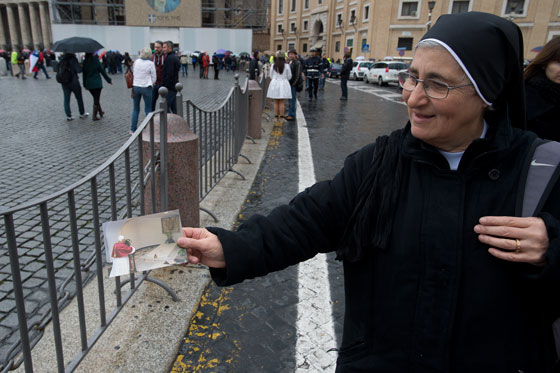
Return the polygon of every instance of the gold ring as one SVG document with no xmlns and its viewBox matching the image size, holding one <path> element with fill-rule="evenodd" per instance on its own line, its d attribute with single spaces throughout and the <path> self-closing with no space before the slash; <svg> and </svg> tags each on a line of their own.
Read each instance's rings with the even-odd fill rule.
<svg viewBox="0 0 560 373">
<path fill-rule="evenodd" d="M 515 253 L 520 253 L 521 251 L 521 246 L 520 241 L 519 239 L 515 239 L 516 244 L 516 248 Z"/>
</svg>

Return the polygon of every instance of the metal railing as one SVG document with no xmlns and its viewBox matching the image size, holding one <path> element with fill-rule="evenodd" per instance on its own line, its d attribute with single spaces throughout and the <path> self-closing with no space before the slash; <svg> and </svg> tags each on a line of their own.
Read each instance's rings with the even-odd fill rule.
<svg viewBox="0 0 560 373">
<path fill-rule="evenodd" d="M 178 107 L 178 115 L 186 120 L 190 128 L 199 138 L 199 194 L 201 202 L 207 196 L 224 176 L 229 172 L 237 173 L 244 180 L 244 176 L 233 168 L 240 156 L 250 162 L 247 157 L 241 154 L 241 150 L 248 131 L 249 94 L 247 77 L 241 87 L 239 83 L 239 74 L 235 74 L 235 85 L 230 90 L 226 98 L 218 108 L 210 111 L 202 109 L 190 100 L 183 101 L 182 94 L 182 85 L 177 85 L 178 96 L 177 101 L 181 103 Z M 212 216 L 213 220 L 218 221 L 217 217 L 210 211 L 201 207 L 200 209 Z"/>
<path fill-rule="evenodd" d="M 11 269 L 11 279 L 16 307 L 19 331 L 19 337 L 10 347 L 0 361 L 2 373 L 19 368 L 23 362 L 26 373 L 33 371 L 31 351 L 44 334 L 47 325 L 52 322 L 58 372 L 73 371 L 100 337 L 143 281 L 153 282 L 164 288 L 174 300 L 178 299 L 171 289 L 145 272 L 138 276 L 131 274 L 128 279 L 115 278 L 115 308 L 108 314 L 105 308 L 107 296 L 103 280 L 104 248 L 100 222 L 145 215 L 145 187 L 150 183 L 151 211 L 157 212 L 155 179 L 159 173 L 161 211 L 167 210 L 168 185 L 167 170 L 167 89 L 160 88 L 160 109 L 147 115 L 134 134 L 119 150 L 104 163 L 79 181 L 51 195 L 0 212 L 5 226 L 0 226 L 0 254 L 7 248 Z M 182 86 L 178 83 L 178 114 L 186 119 L 194 133 L 199 136 L 199 156 L 200 200 L 204 199 L 228 171 L 244 176 L 232 168 L 237 162 L 248 128 L 248 79 L 240 87 L 236 73 L 236 82 L 223 103 L 215 111 L 204 111 L 187 99 L 183 102 L 181 91 Z M 59 313 L 75 297 L 77 301 L 81 351 L 65 366 L 62 342 L 62 334 Z M 28 290 L 25 285 L 31 280 L 39 281 L 22 270 L 21 260 L 32 253 L 40 255 L 33 259 L 45 266 L 48 295 L 38 307 L 26 311 Z M 97 282 L 99 313 L 99 325 L 89 339 L 85 327 L 93 321 L 85 318 L 83 286 L 96 278 Z M 154 118 L 158 115 L 160 122 L 160 143 L 158 152 L 154 139 Z M 121 287 L 130 282 L 130 289 L 125 295 L 121 291 Z M 149 142 L 142 139 L 142 133 L 146 128 L 149 133 Z M 149 159 L 145 166 L 144 161 L 146 153 Z M 210 211 L 203 209 L 215 218 Z"/>
<path fill-rule="evenodd" d="M 58 372 L 73 371 L 100 337 L 143 281 L 155 282 L 177 299 L 175 294 L 163 283 L 149 277 L 149 272 L 144 272 L 136 278 L 134 274 L 121 283 L 120 277 L 115 278 L 116 307 L 108 314 L 105 308 L 106 298 L 103 276 L 104 257 L 101 221 L 115 220 L 144 214 L 144 188 L 149 179 L 155 180 L 159 170 L 161 211 L 167 211 L 167 105 L 163 89 L 159 109 L 147 115 L 134 134 L 119 150 L 104 163 L 79 181 L 51 195 L 0 212 L 3 217 L 4 227 L 0 231 L 0 245 L 7 244 L 19 330 L 19 339 L 9 349 L 1 362 L 2 373 L 15 369 L 23 363 L 26 372 L 33 372 L 31 350 L 40 340 L 48 323 L 52 322 Z M 43 263 L 47 271 L 48 296 L 43 312 L 39 314 L 25 311 L 28 300 L 24 298 L 25 287 L 24 282 L 34 277 L 23 273 L 20 261 L 26 250 L 22 244 L 33 230 L 40 229 L 42 239 L 36 236 L 32 245 L 43 250 L 43 254 L 36 260 Z M 61 326 L 59 312 L 75 295 L 77 302 L 81 350 L 66 366 L 63 351 Z M 97 277 L 99 316 L 99 326 L 89 339 L 86 330 L 86 321 L 83 290 L 84 284 Z M 142 131 L 147 128 L 149 132 L 149 162 L 144 166 Z M 160 120 L 160 140 L 158 153 L 154 139 L 154 119 L 157 115 Z M 156 189 L 151 187 L 152 211 L 156 211 Z M 66 278 L 58 275 L 66 269 L 65 264 L 74 268 Z M 121 287 L 130 281 L 130 290 L 124 295 L 121 291 Z M 38 224 L 29 229 L 29 221 L 39 221 Z M 117 183 L 124 186 L 124 191 L 116 187 Z M 88 255 L 84 262 L 80 257 L 84 254 Z M 60 258 L 68 253 L 66 260 Z M 60 241 L 60 236 L 69 239 Z"/>
</svg>

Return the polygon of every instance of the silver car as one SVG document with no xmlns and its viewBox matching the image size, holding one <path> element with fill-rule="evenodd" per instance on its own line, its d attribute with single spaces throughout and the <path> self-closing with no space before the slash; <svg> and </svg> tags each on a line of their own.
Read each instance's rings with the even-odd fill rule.
<svg viewBox="0 0 560 373">
<path fill-rule="evenodd" d="M 385 61 L 381 61 L 373 64 L 373 66 L 369 69 L 367 74 L 364 78 L 366 83 L 373 82 L 377 82 L 380 86 L 385 85 L 391 82 L 398 83 L 398 75 L 399 71 L 408 69 L 408 64 L 401 62 Z"/>
</svg>

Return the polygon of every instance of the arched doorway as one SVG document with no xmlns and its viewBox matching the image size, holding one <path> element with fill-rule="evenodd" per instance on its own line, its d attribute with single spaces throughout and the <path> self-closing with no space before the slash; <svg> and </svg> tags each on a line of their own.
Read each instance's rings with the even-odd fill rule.
<svg viewBox="0 0 560 373">
<path fill-rule="evenodd" d="M 317 48 L 324 49 L 325 45 L 324 30 L 324 26 L 322 21 L 320 20 L 316 20 L 313 24 L 311 32 L 310 41 L 310 49 L 314 47 Z"/>
</svg>

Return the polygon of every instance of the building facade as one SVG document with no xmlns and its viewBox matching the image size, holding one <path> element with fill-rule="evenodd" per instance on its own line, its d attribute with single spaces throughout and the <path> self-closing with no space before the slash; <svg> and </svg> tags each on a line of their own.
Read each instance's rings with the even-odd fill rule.
<svg viewBox="0 0 560 373">
<path fill-rule="evenodd" d="M 521 28 L 524 38 L 524 56 L 530 60 L 537 54 L 533 49 L 543 45 L 552 38 L 560 35 L 560 0 L 469 0 L 465 1 L 447 0 L 427 1 L 423 0 L 272 0 L 271 7 L 270 49 L 274 50 L 294 48 L 304 56 L 313 47 L 321 48 L 326 55 L 335 59 L 341 59 L 346 51 L 354 57 L 363 56 L 367 59 L 381 59 L 388 57 L 410 59 L 415 45 L 431 25 L 443 14 L 477 11 L 491 13 L 513 20 Z"/>
<path fill-rule="evenodd" d="M 182 49 L 210 51 L 214 48 L 226 48 L 238 52 L 251 52 L 252 31 L 268 30 L 268 13 L 271 0 L 78 0 L 0 0 L 0 49 L 12 50 L 22 48 L 33 49 L 50 48 L 53 42 L 71 36 L 82 36 L 94 38 L 110 49 L 135 51 L 157 40 L 171 40 L 179 44 Z"/>
</svg>

